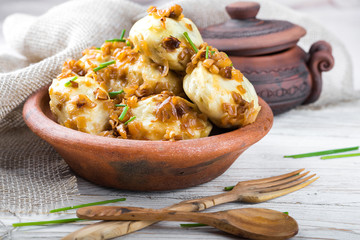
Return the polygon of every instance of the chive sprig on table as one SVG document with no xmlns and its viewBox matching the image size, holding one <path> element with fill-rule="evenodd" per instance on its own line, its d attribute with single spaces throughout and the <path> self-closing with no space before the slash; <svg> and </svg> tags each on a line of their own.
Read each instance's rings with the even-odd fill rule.
<svg viewBox="0 0 360 240">
<path fill-rule="evenodd" d="M 106 62 L 102 63 L 97 67 L 92 70 L 95 72 L 96 72 L 104 68 L 105 68 L 110 65 L 114 64 L 116 61 L 114 60 L 113 60 Z"/>
<path fill-rule="evenodd" d="M 198 49 L 192 41 L 189 36 L 187 32 L 184 32 L 183 34 L 186 39 L 197 54 L 198 50 L 199 51 Z"/>
<path fill-rule="evenodd" d="M 293 155 L 287 155 L 283 157 L 285 158 L 301 158 L 317 156 L 327 155 L 331 154 L 344 152 L 358 150 L 359 148 L 359 146 L 354 147 L 344 148 L 339 149 L 335 149 L 322 151 L 306 153 Z"/>
<path fill-rule="evenodd" d="M 118 199 L 114 199 L 102 201 L 89 203 L 83 204 L 67 207 L 61 208 L 50 210 L 50 213 L 53 213 L 63 211 L 74 209 L 90 206 L 100 205 L 109 203 L 113 203 L 121 201 L 126 201 L 126 198 L 120 198 Z"/>
<path fill-rule="evenodd" d="M 360 153 L 354 153 L 352 154 L 343 154 L 328 156 L 324 156 L 319 159 L 327 160 L 325 159 L 331 159 L 342 158 L 353 157 L 360 156 Z"/>
<path fill-rule="evenodd" d="M 86 219 L 74 218 L 69 218 L 67 219 L 62 219 L 43 221 L 27 222 L 19 223 L 15 223 L 14 222 L 13 227 L 32 226 L 39 225 L 58 224 L 74 222 L 84 220 Z M 126 200 L 126 198 L 120 198 L 118 199 L 114 199 L 96 202 L 89 203 L 83 204 L 67 207 L 50 210 L 50 213 L 52 213 L 64 211 L 74 209 L 91 206 L 113 203 Z"/>
<path fill-rule="evenodd" d="M 56 220 L 42 221 L 31 222 L 15 223 L 11 225 L 14 227 L 32 226 L 39 225 L 58 224 L 74 222 L 79 221 L 81 221 L 85 219 L 75 218 L 70 218 L 68 219 L 60 219 Z"/>
<path fill-rule="evenodd" d="M 191 224 L 180 224 L 180 226 L 184 228 L 195 227 L 199 227 L 208 226 L 208 225 L 200 223 L 193 223 Z"/>
<path fill-rule="evenodd" d="M 224 191 L 230 191 L 236 186 L 226 186 L 228 187 L 224 187 Z"/>
</svg>

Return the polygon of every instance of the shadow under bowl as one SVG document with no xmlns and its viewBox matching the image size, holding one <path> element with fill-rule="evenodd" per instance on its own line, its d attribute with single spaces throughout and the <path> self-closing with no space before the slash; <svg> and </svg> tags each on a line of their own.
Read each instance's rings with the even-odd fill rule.
<svg viewBox="0 0 360 240">
<path fill-rule="evenodd" d="M 110 138 L 88 134 L 62 126 L 55 121 L 49 107 L 48 86 L 33 95 L 26 101 L 23 111 L 23 117 L 26 123 L 33 132 L 53 146 L 75 173 L 91 182 L 100 185 L 124 190 L 153 191 L 179 189 L 195 186 L 209 181 L 219 176 L 226 171 L 237 158 L 249 147 L 265 136 L 272 127 L 273 115 L 269 106 L 259 97 L 259 102 L 262 107 L 257 119 L 254 123 L 238 129 L 226 132 L 224 131 L 208 137 L 198 139 L 174 141 L 161 141 L 133 140 Z"/>
</svg>

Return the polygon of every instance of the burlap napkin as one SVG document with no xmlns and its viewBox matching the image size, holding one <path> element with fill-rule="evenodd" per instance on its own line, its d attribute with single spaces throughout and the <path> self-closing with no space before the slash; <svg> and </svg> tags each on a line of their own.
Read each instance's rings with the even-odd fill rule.
<svg viewBox="0 0 360 240">
<path fill-rule="evenodd" d="M 63 160 L 49 145 L 30 132 L 24 125 L 21 115 L 22 106 L 25 100 L 38 89 L 50 83 L 53 78 L 58 74 L 64 60 L 71 58 L 79 58 L 82 50 L 91 46 L 99 46 L 107 39 L 118 37 L 123 28 L 129 30 L 136 19 L 144 15 L 146 11 L 146 7 L 126 1 L 114 0 L 78 0 L 68 2 L 53 8 L 44 15 L 37 17 L 21 14 L 16 14 L 8 17 L 4 23 L 4 35 L 6 42 L 22 56 L 0 55 L 0 198 L 0 210 L 14 212 L 44 212 L 54 207 L 66 204 L 70 197 L 77 193 L 76 179 L 71 173 Z M 318 24 L 303 16 L 287 8 L 268 1 L 260 1 L 262 6 L 258 18 L 284 19 L 300 25 L 306 28 L 308 33 L 299 43 L 307 51 L 312 43 L 322 39 L 332 43 L 336 63 L 334 69 L 330 72 L 324 74 L 324 87 L 321 98 L 309 108 L 319 107 L 353 98 L 355 94 L 352 85 L 352 70 L 347 51 L 338 39 Z M 226 5 L 236 0 L 200 0 L 194 1 L 178 1 L 184 9 L 184 14 L 201 27 L 223 22 L 229 18 L 224 9 Z"/>
</svg>

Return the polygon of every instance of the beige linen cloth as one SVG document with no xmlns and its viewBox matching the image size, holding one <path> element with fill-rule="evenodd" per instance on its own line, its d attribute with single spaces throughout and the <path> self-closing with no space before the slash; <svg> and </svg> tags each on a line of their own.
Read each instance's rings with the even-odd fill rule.
<svg viewBox="0 0 360 240">
<path fill-rule="evenodd" d="M 5 211 L 13 213 L 43 213 L 50 209 L 68 204 L 69 199 L 78 193 L 76 179 L 60 156 L 45 142 L 33 134 L 25 125 L 21 116 L 21 112 L 24 101 L 33 93 L 50 82 L 60 71 L 63 62 L 70 58 L 79 58 L 83 49 L 93 46 L 100 46 L 105 40 L 118 37 L 123 29 L 129 30 L 134 22 L 146 13 L 146 7 L 131 2 L 118 0 L 73 0 L 53 8 L 40 17 L 18 14 L 11 15 L 5 21 L 3 26 L 6 43 L 19 53 L 19 56 L 5 55 L 0 55 L 0 211 Z M 352 69 L 348 54 L 342 44 L 330 33 L 323 27 L 307 18 L 283 6 L 267 1 L 261 1 L 261 8 L 258 18 L 284 19 L 300 25 L 307 29 L 307 35 L 299 41 L 300 46 L 307 50 L 314 41 L 325 40 L 332 44 L 336 63 L 332 71 L 324 74 L 324 82 L 323 91 L 320 100 L 307 108 L 316 108 L 353 98 L 355 94 L 352 84 Z M 225 11 L 225 6 L 235 0 L 200 0 L 194 1 L 178 1 L 183 8 L 185 16 L 191 18 L 200 28 L 225 21 L 229 18 Z"/>
</svg>

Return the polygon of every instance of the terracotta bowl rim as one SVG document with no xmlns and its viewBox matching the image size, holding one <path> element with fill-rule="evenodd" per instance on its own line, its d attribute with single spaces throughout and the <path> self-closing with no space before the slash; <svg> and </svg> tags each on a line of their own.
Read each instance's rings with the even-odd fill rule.
<svg viewBox="0 0 360 240">
<path fill-rule="evenodd" d="M 44 98 L 48 98 L 48 86 L 45 86 L 27 99 L 23 109 L 23 118 L 30 129 L 36 134 L 45 140 L 54 140 L 68 143 L 70 148 L 75 147 L 81 147 L 90 143 L 91 147 L 99 149 L 107 148 L 120 150 L 139 151 L 149 150 L 153 149 L 159 152 L 167 152 L 169 147 L 173 149 L 179 149 L 180 155 L 183 148 L 199 151 L 202 145 L 216 144 L 217 149 L 226 147 L 225 152 L 230 152 L 245 148 L 254 144 L 266 135 L 272 127 L 273 121 L 273 114 L 268 104 L 259 97 L 259 103 L 261 107 L 257 120 L 253 123 L 244 127 L 233 130 L 232 131 L 198 139 L 181 140 L 172 142 L 157 140 L 158 141 L 142 140 L 120 139 L 94 135 L 67 128 L 57 123 L 48 117 L 44 111 L 46 106 L 43 105 Z M 77 145 L 71 147 L 72 143 Z"/>
</svg>

